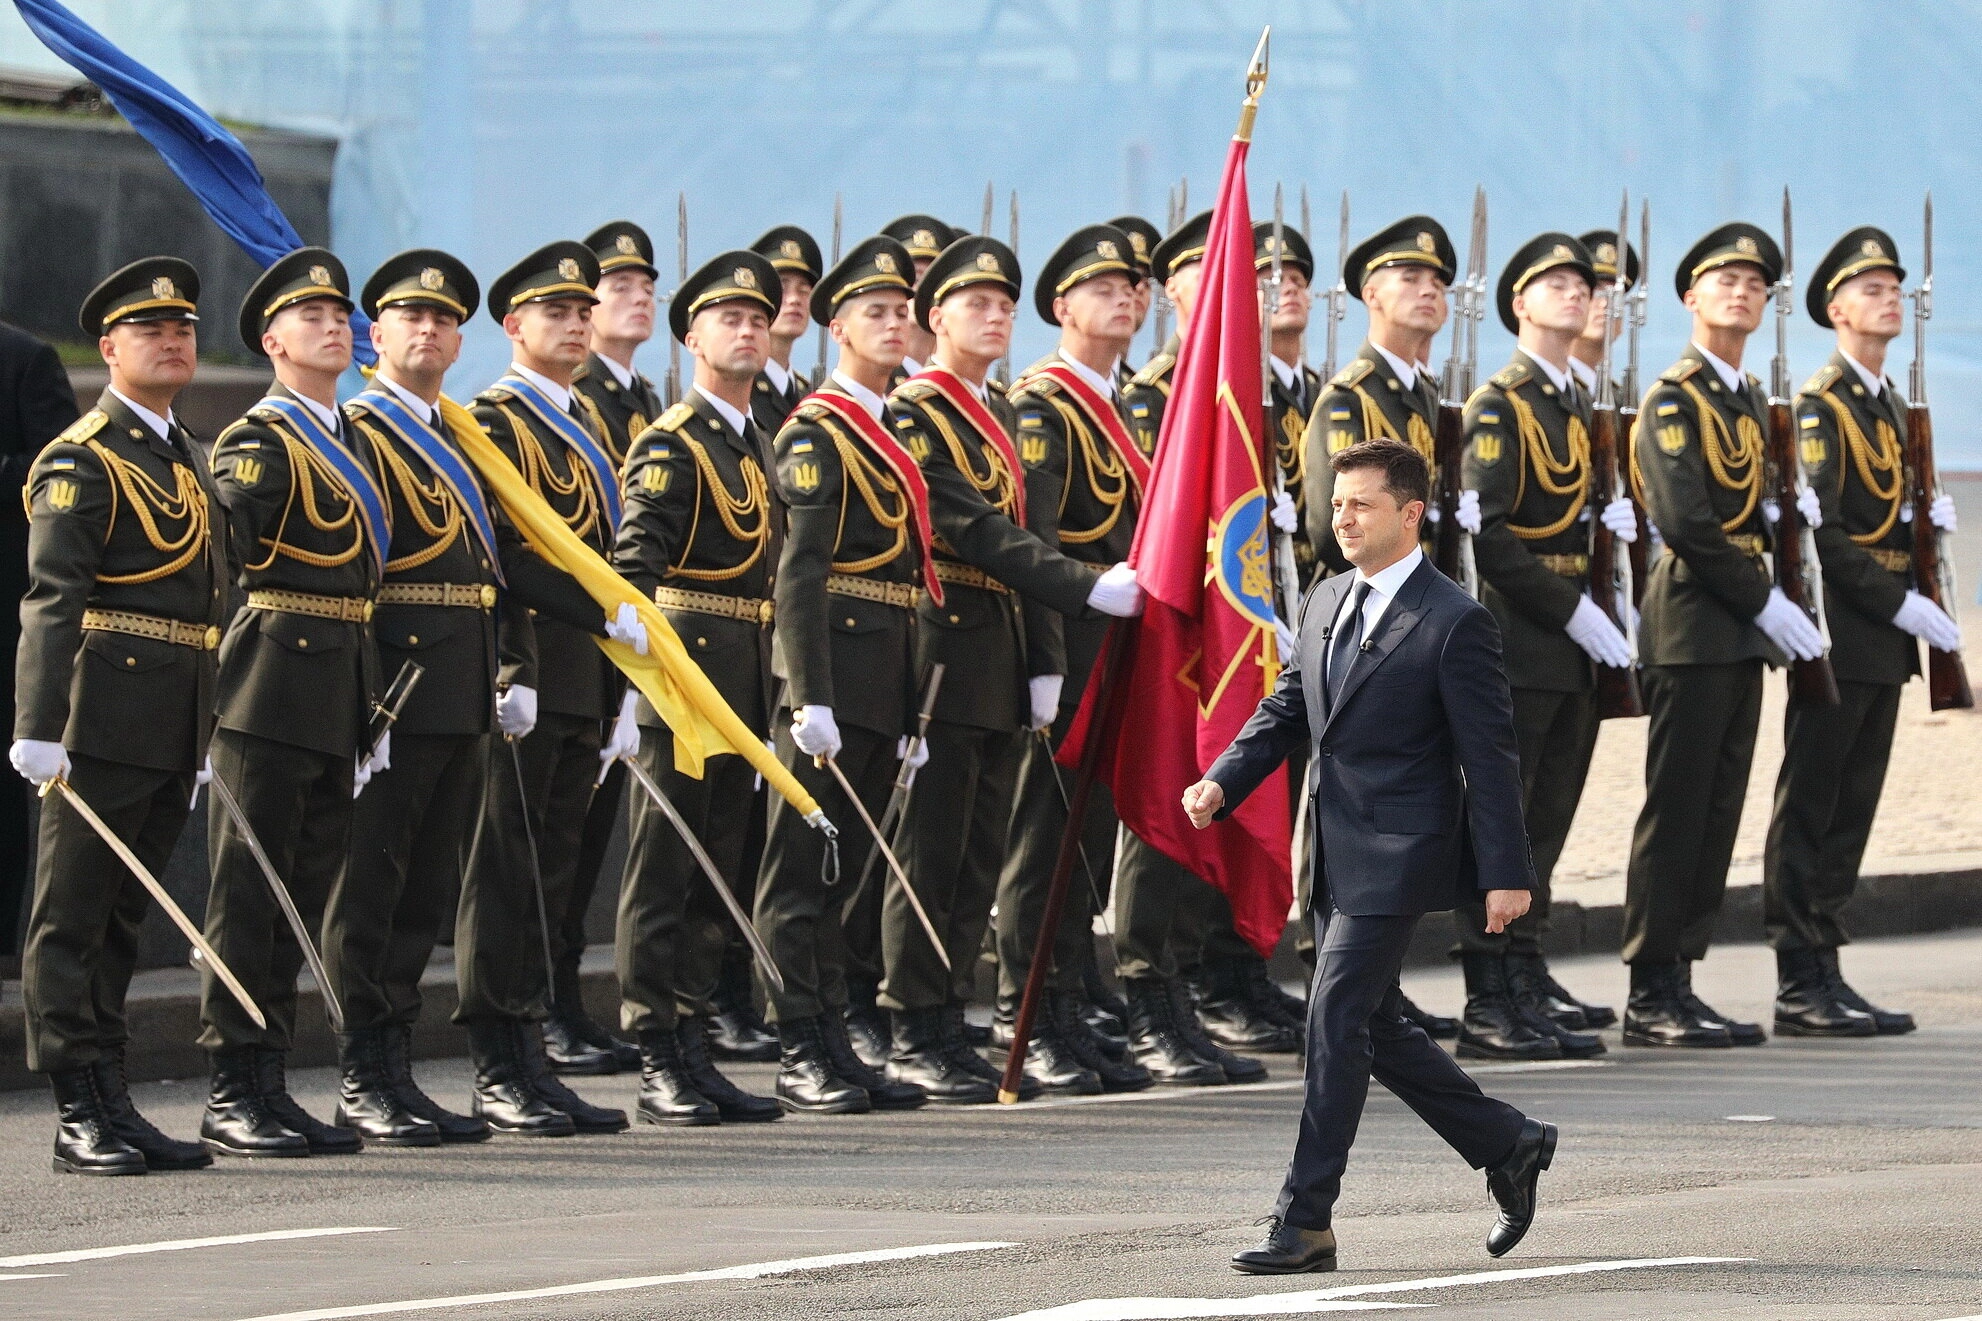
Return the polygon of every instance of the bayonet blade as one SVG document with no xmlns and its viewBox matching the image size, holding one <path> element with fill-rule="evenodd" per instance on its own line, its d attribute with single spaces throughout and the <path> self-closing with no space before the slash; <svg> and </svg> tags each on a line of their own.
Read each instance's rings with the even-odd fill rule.
<svg viewBox="0 0 1982 1321">
<path fill-rule="evenodd" d="M 994 186 L 992 181 L 987 180 L 982 201 L 980 233 L 988 238 L 991 233 L 995 200 Z"/>
</svg>

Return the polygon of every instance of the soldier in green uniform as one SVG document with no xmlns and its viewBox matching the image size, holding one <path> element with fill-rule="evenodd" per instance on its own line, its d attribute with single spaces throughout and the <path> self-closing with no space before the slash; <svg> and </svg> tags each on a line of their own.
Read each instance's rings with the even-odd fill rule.
<svg viewBox="0 0 1982 1321">
<path fill-rule="evenodd" d="M 670 328 L 694 356 L 694 387 L 637 438 L 626 470 L 625 501 L 614 557 L 626 579 L 660 604 L 694 660 L 759 740 L 766 736 L 771 698 L 765 661 L 772 616 L 773 526 L 760 440 L 747 411 L 767 353 L 779 282 L 772 264 L 751 251 L 719 254 L 687 279 L 668 308 Z M 784 1113 L 776 1101 L 744 1093 L 714 1068 L 706 1039 L 730 919 L 683 838 L 645 792 L 633 793 L 616 943 L 622 1026 L 636 1034 L 643 1065 L 637 1114 L 645 1123 L 689 1125 L 776 1120 Z M 746 863 L 754 773 L 742 756 L 711 757 L 698 778 L 676 770 L 673 735 L 643 697 L 635 708 L 642 735 L 638 761 L 681 813 L 729 885 Z"/>
<path fill-rule="evenodd" d="M 1848 939 L 1839 915 L 1852 894 L 1884 781 L 1902 688 L 1919 670 L 1917 637 L 1942 650 L 1959 650 L 1960 630 L 1941 607 L 1912 589 L 1913 507 L 1902 442 L 1906 429 L 1906 401 L 1884 372 L 1887 349 L 1903 328 L 1902 271 L 1891 235 L 1874 227 L 1851 229 L 1829 250 L 1811 277 L 1806 303 L 1813 320 L 1835 331 L 1838 349 L 1801 391 L 1795 409 L 1802 464 L 1822 503 L 1823 523 L 1816 533 L 1826 592 L 1826 617 L 1841 703 L 1826 708 L 1791 697 L 1785 720 L 1785 748 L 1764 855 L 1764 916 L 1779 970 L 1775 1030 L 1792 1035 L 1849 1036 L 1904 1033 L 1916 1026 L 1910 1015 L 1876 1008 L 1850 987 L 1839 971 L 1838 950 Z M 1942 495 L 1929 512 L 1937 530 L 1955 531 L 1953 500 Z"/>
<path fill-rule="evenodd" d="M 1633 488 L 1665 541 L 1644 593 L 1640 634 L 1644 697 L 1649 714 L 1646 801 L 1635 828 L 1628 873 L 1622 955 L 1632 974 L 1623 1035 L 1628 1044 L 1706 1047 L 1758 1044 L 1767 1038 L 1763 1028 L 1719 1015 L 1691 991 L 1691 963 L 1705 956 L 1724 892 L 1759 722 L 1763 665 L 1824 654 L 1819 629 L 1772 584 L 1765 556 L 1772 543 L 1764 484 L 1766 401 L 1759 383 L 1740 369 L 1747 338 L 1759 325 L 1782 259 L 1775 241 L 1756 226 L 1738 222 L 1719 227 L 1695 243 L 1675 270 L 1676 289 L 1692 317 L 1691 343 L 1679 361 L 1660 375 L 1643 401 L 1631 448 Z M 1814 494 L 1806 492 L 1805 512 L 1813 526 L 1819 519 Z"/>
<path fill-rule="evenodd" d="M 1594 398 L 1596 390 L 1596 370 L 1603 360 L 1606 334 L 1621 334 L 1626 323 L 1621 319 L 1612 327 L 1608 319 L 1608 302 L 1618 276 L 1619 245 L 1614 230 L 1600 229 L 1583 233 L 1577 237 L 1589 254 L 1597 283 L 1590 300 L 1584 330 L 1572 347 L 1571 368 L 1580 386 Z M 1625 262 L 1623 292 L 1635 289 L 1640 277 L 1640 261 L 1636 248 L 1628 243 L 1623 245 Z M 1620 407 L 1635 408 L 1639 400 L 1626 398 L 1619 394 Z"/>
<path fill-rule="evenodd" d="M 1039 537 L 1071 558 L 1100 570 L 1121 563 L 1131 543 L 1146 464 L 1122 413 L 1116 368 L 1130 345 L 1141 276 L 1129 234 L 1106 225 L 1085 227 L 1067 238 L 1046 260 L 1035 288 L 1035 308 L 1060 333 L 1056 350 L 1021 373 L 1011 393 L 1020 462 L 1025 471 L 1027 523 Z M 1030 636 L 1058 630 L 1064 654 L 1063 682 L 1040 684 L 1034 722 L 1048 718 L 1047 696 L 1056 696 L 1045 731 L 1027 743 L 1021 758 L 996 901 L 999 988 L 992 1043 L 1006 1047 L 1035 950 L 1058 845 L 1065 825 L 1072 776 L 1053 761 L 1096 664 L 1108 620 L 1086 611 L 1069 617 L 1028 602 L 1023 617 Z M 1117 824 L 1106 786 L 1095 785 L 1083 826 L 1077 873 L 1053 945 L 1054 964 L 1047 977 L 1052 1030 L 1108 1091 L 1138 1090 L 1151 1084 L 1148 1072 L 1128 1059 L 1121 1033 L 1128 1009 L 1103 1019 L 1108 1036 L 1092 1026 L 1087 1002 L 1100 1000 L 1092 931 L 1094 908 L 1112 878 Z M 1081 996 L 1081 1013 L 1067 1012 Z"/>
<path fill-rule="evenodd" d="M 775 441 L 777 488 L 789 512 L 789 526 L 775 577 L 775 667 L 784 684 L 773 723 L 777 754 L 841 829 L 840 859 L 864 857 L 868 843 L 837 779 L 816 759 L 831 758 L 878 821 L 913 724 L 915 608 L 931 551 L 927 489 L 913 457 L 897 443 L 883 394 L 900 366 L 910 320 L 912 258 L 895 240 L 879 235 L 857 244 L 815 288 L 811 310 L 840 347 L 836 370 L 785 424 Z M 777 1096 L 788 1109 L 834 1114 L 919 1105 L 926 1099 L 920 1088 L 891 1082 L 856 1055 L 846 1033 L 848 982 L 841 911 L 847 899 L 824 837 L 780 797 L 771 803 L 754 920 L 784 979 L 784 989 L 769 994 L 769 1010 L 782 1044 Z"/>
<path fill-rule="evenodd" d="M 352 357 L 349 282 L 341 262 L 322 248 L 302 248 L 280 259 L 251 287 L 240 311 L 240 337 L 252 351 L 270 357 L 276 378 L 268 396 L 219 436 L 212 457 L 216 488 L 228 518 L 247 607 L 234 617 L 221 648 L 212 772 L 228 785 L 313 934 L 349 845 L 353 787 L 386 763 L 390 747 L 365 748 L 371 708 L 381 688 L 371 622 L 389 531 L 388 514 L 368 456 L 337 410 L 337 381 Z M 201 1137 L 217 1155 L 282 1156 L 356 1152 L 363 1143 L 357 1131 L 311 1118 L 288 1094 L 283 1069 L 295 1028 L 296 978 L 305 958 L 239 826 L 215 793 L 210 800 L 207 938 L 266 1014 L 266 1028 L 256 1025 L 209 969 L 203 983 L 201 1044 L 213 1055 L 213 1079 Z"/>
<path fill-rule="evenodd" d="M 933 1100 L 965 1103 L 995 1100 L 998 1073 L 967 1047 L 955 1050 L 1005 851 L 1018 768 L 1032 732 L 1055 721 L 1067 666 L 1060 618 L 1089 613 L 1132 615 L 1141 602 L 1125 564 L 1100 572 L 1035 535 L 1051 516 L 1029 508 L 1009 400 L 986 382 L 990 368 L 1008 351 L 1021 283 L 1016 256 L 997 239 L 964 235 L 932 262 L 916 289 L 915 314 L 937 337 L 934 361 L 892 395 L 898 435 L 919 462 L 930 489 L 939 595 L 926 591 L 918 608 L 918 672 L 946 667 L 928 735 L 932 759 L 917 780 L 901 829 L 905 867 L 947 948 L 947 972 L 899 885 L 888 890 L 883 917 L 886 974 L 880 997 L 895 1019 L 890 1074 L 923 1086 Z M 1071 1040 L 1058 1029 L 1074 1006 L 1057 998 L 1026 1056 L 1025 1074 L 1047 1090 L 1097 1093 L 1102 1081 L 1077 1052 L 1084 1028 Z"/>
<path fill-rule="evenodd" d="M 792 363 L 794 348 L 811 327 L 810 302 L 812 293 L 823 272 L 823 258 L 818 244 L 806 230 L 794 225 L 779 225 L 767 231 L 750 246 L 752 251 L 767 259 L 778 273 L 782 294 L 770 327 L 770 348 L 765 365 L 752 389 L 751 413 L 767 446 L 789 415 L 811 389 L 811 382 Z"/>
<path fill-rule="evenodd" d="M 1573 377 L 1571 350 L 1585 330 L 1596 273 L 1589 251 L 1570 235 L 1546 231 L 1519 247 L 1499 277 L 1496 300 L 1502 322 L 1518 337 L 1515 358 L 1474 394 L 1465 412 L 1464 488 L 1477 493 L 1478 521 L 1472 526 L 1483 600 L 1499 623 L 1521 759 L 1525 820 L 1538 882 L 1533 907 L 1503 932 L 1489 933 L 1482 903 L 1453 910 L 1468 997 L 1457 1049 L 1469 1057 L 1522 1059 L 1594 1056 L 1605 1050 L 1579 1010 L 1572 1026 L 1558 1023 L 1544 1008 L 1549 994 L 1540 942 L 1548 929 L 1548 879 L 1565 842 L 1583 788 L 1599 729 L 1595 665 L 1629 668 L 1633 663 L 1629 643 L 1594 600 L 1588 554 L 1594 517 L 1628 543 L 1636 537 L 1636 513 L 1627 497 L 1598 510 L 1590 506 L 1592 394 Z"/>
<path fill-rule="evenodd" d="M 468 1027 L 477 1069 L 475 1108 L 498 1132 L 555 1135 L 620 1131 L 628 1123 L 623 1112 L 591 1105 L 551 1076 L 545 1065 L 540 1029 L 550 985 L 543 949 L 571 912 L 580 835 L 602 764 L 638 748 L 631 701 L 590 632 L 541 615 L 535 621 L 536 685 L 506 659 L 497 702 L 506 745 L 493 744 L 482 819 L 469 860 L 457 916 L 456 961 L 460 998 L 455 1019 Z M 512 344 L 512 368 L 473 401 L 476 418 L 535 493 L 592 549 L 608 555 L 620 512 L 619 482 L 606 443 L 572 390 L 572 377 L 589 352 L 589 318 L 600 276 L 596 255 L 584 244 L 560 240 L 534 251 L 492 282 L 486 302 Z M 647 636 L 629 604 L 602 625 L 604 634 L 644 652 Z M 506 1086 L 517 1075 L 532 1081 L 523 1093 Z M 527 724 L 526 737 L 505 732 Z"/>
<path fill-rule="evenodd" d="M 1130 260 L 1142 278 L 1134 285 L 1134 329 L 1130 337 L 1140 333 L 1152 309 L 1158 284 L 1154 277 L 1154 252 L 1164 236 L 1149 220 L 1133 215 L 1122 215 L 1105 223 L 1121 231 L 1130 241 Z M 1114 375 L 1118 391 L 1127 389 L 1136 371 L 1126 350 L 1116 364 Z"/>
<path fill-rule="evenodd" d="M 489 1124 L 442 1108 L 421 1090 L 411 1072 L 409 1047 L 422 1007 L 420 980 L 460 888 L 467 852 L 481 808 L 500 657 L 510 657 L 521 682 L 534 684 L 533 608 L 592 633 L 604 626 L 601 609 L 573 580 L 526 549 L 437 411 L 445 376 L 461 352 L 461 327 L 479 303 L 479 286 L 464 264 L 444 252 L 420 248 L 392 256 L 369 278 L 359 296 L 380 361 L 370 387 L 345 404 L 345 416 L 369 452 L 391 513 L 391 536 L 373 623 L 384 678 L 415 662 L 425 671 L 392 726 L 391 762 L 373 775 L 353 806 L 350 852 L 326 908 L 324 959 L 346 1016 L 338 1122 L 382 1146 L 485 1141 Z M 527 733 L 512 707 L 504 733 Z"/>
<path fill-rule="evenodd" d="M 882 227 L 879 233 L 897 242 L 907 251 L 913 262 L 912 280 L 918 282 L 934 260 L 949 243 L 964 233 L 927 214 L 912 213 L 895 218 Z M 908 331 L 904 360 L 892 381 L 895 385 L 921 370 L 935 353 L 934 333 L 912 323 Z"/>
<path fill-rule="evenodd" d="M 652 337 L 655 313 L 653 247 L 647 232 L 628 220 L 615 220 L 599 227 L 584 240 L 597 257 L 601 273 L 590 323 L 591 351 L 573 376 L 573 391 L 605 441 L 616 472 L 624 468 L 631 442 L 662 412 L 661 394 L 632 361 L 639 347 Z M 626 794 L 626 771 L 615 761 L 597 786 L 583 826 L 571 897 L 555 941 L 550 1006 L 544 1029 L 546 1053 L 554 1069 L 579 1075 L 639 1068 L 638 1050 L 615 1037 L 587 1013 L 581 997 L 579 971 L 586 943 L 585 920 Z"/>
<path fill-rule="evenodd" d="M 1207 249 L 1211 212 L 1204 211 L 1185 221 L 1153 247 L 1150 257 L 1151 277 L 1160 284 L 1177 314 L 1177 323 L 1168 340 L 1132 378 L 1122 394 L 1136 440 L 1146 456 L 1154 453 L 1180 347 L 1195 305 L 1204 256 Z"/>
<path fill-rule="evenodd" d="M 109 367 L 109 384 L 95 406 L 35 457 L 26 484 L 28 590 L 22 602 L 11 766 L 36 786 L 61 776 L 155 874 L 164 868 L 183 827 L 212 728 L 216 650 L 226 616 L 229 568 L 226 522 L 203 461 L 170 406 L 195 373 L 198 275 L 181 259 L 156 256 L 129 264 L 100 283 L 83 301 L 78 321 Z M 133 1107 L 124 1081 L 125 1000 L 150 899 L 134 875 L 63 798 L 49 795 L 40 814 L 34 890 L 22 966 L 28 1068 L 49 1075 L 57 1105 L 54 1170 L 111 1175 L 198 1168 L 212 1163 L 202 1146 L 166 1137 Z"/>
<path fill-rule="evenodd" d="M 1270 333 L 1270 365 L 1272 372 L 1272 404 L 1268 421 L 1279 460 L 1285 490 L 1292 503 L 1295 522 L 1290 529 L 1300 585 L 1304 591 L 1316 574 L 1316 552 L 1308 531 L 1305 492 L 1305 433 L 1310 409 L 1319 397 L 1322 384 L 1319 374 L 1305 363 L 1305 336 L 1311 315 L 1314 262 L 1308 242 L 1298 230 L 1282 226 L 1281 281 Z M 1271 221 L 1254 224 L 1255 264 L 1262 277 L 1271 274 L 1275 238 Z"/>
</svg>

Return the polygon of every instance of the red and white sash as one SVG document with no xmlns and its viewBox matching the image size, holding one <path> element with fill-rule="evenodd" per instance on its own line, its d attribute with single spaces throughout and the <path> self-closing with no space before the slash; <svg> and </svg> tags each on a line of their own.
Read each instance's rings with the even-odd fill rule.
<svg viewBox="0 0 1982 1321">
<path fill-rule="evenodd" d="M 807 396 L 800 404 L 817 404 L 854 431 L 889 468 L 906 497 L 920 555 L 924 588 L 937 605 L 943 604 L 942 584 L 936 578 L 933 565 L 933 530 L 927 484 L 915 460 L 857 400 L 836 391 L 821 389 Z"/>
<path fill-rule="evenodd" d="M 1014 492 L 1014 521 L 1023 528 L 1026 519 L 1024 475 L 1012 439 L 975 389 L 953 372 L 939 365 L 931 365 L 910 378 L 910 382 L 922 382 L 931 386 L 966 418 L 1001 459 L 1012 479 Z"/>
</svg>

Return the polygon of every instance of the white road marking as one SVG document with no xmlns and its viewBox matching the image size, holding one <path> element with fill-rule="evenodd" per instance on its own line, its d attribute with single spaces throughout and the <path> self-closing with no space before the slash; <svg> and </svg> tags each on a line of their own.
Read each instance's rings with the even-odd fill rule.
<svg viewBox="0 0 1982 1321">
<path fill-rule="evenodd" d="M 262 1315 L 246 1321 L 323 1321 L 601 1293 L 641 1290 L 673 1284 L 752 1279 L 846 1266 L 1018 1247 L 1014 1242 L 989 1241 L 936 1244 L 816 1256 L 646 1277 L 626 1277 L 531 1289 L 420 1299 Z"/>
<path fill-rule="evenodd" d="M 1773 1122 L 1777 1116 L 1762 1114 L 1735 1114 L 1724 1117 L 1729 1122 L 1756 1123 Z"/>
<path fill-rule="evenodd" d="M 28 1280 L 42 1278 L 64 1278 L 60 1273 L 35 1273 L 33 1274 L 14 1274 L 0 1275 L 0 1282 L 19 1280 Z"/>
<path fill-rule="evenodd" d="M 162 1241 L 150 1243 L 86 1249 L 0 1258 L 0 1269 L 63 1264 L 126 1256 L 276 1241 L 386 1232 L 393 1232 L 393 1227 L 327 1227 L 319 1228 L 273 1231 L 214 1237 Z"/>
<path fill-rule="evenodd" d="M 1660 1259 L 1635 1259 L 1465 1274 L 1229 1299 L 1129 1298 L 1097 1299 L 1013 1315 L 1002 1321 L 1169 1321 L 1176 1318 L 1242 1317 L 1305 1314 L 1341 1310 L 1340 1300 L 1378 1294 L 1407 1292 L 1616 1271 L 1744 1262 L 1753 1259 L 1718 1257 L 1680 1257 Z"/>
<path fill-rule="evenodd" d="M 1253 1083 L 1187 1088 L 1154 1088 L 1141 1092 L 1052 1098 L 1011 1105 L 974 1107 L 949 1113 L 963 1117 L 977 1115 L 1020 1115 L 1065 1107 L 1229 1098 L 1234 1095 L 1301 1090 L 1305 1080 L 1297 1078 Z M 1616 1067 L 1614 1061 L 1578 1059 L 1501 1063 L 1465 1067 L 1467 1074 L 1477 1076 Z"/>
</svg>

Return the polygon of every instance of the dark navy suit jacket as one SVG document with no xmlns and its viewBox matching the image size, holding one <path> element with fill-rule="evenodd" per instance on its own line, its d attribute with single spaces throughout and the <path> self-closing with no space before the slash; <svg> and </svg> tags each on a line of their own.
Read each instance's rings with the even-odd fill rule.
<svg viewBox="0 0 1982 1321">
<path fill-rule="evenodd" d="M 1316 774 L 1312 811 L 1316 902 L 1350 915 L 1414 915 L 1451 908 L 1489 889 L 1534 889 L 1535 881 L 1523 817 L 1518 749 L 1494 616 L 1425 560 L 1407 577 L 1355 657 L 1338 701 L 1331 710 L 1322 684 L 1332 625 L 1357 575 L 1341 574 L 1315 585 L 1302 606 L 1294 658 L 1236 739 L 1206 773 L 1225 790 L 1227 815 L 1306 738 Z"/>
</svg>

